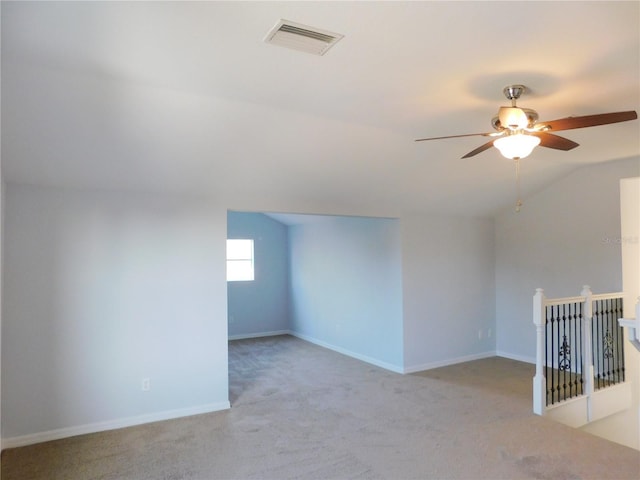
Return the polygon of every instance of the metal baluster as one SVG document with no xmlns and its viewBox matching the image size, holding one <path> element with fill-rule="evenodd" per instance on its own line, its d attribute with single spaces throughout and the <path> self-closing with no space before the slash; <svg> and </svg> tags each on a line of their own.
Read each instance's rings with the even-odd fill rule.
<svg viewBox="0 0 640 480">
<path fill-rule="evenodd" d="M 594 390 L 597 390 L 599 387 L 599 375 L 597 371 L 599 367 L 598 354 L 598 345 L 599 343 L 597 337 L 598 325 L 599 305 L 599 301 L 595 301 L 595 308 L 593 313 L 592 326 L 592 356 L 593 354 L 592 362 L 594 366 Z"/>
<path fill-rule="evenodd" d="M 545 404 L 549 406 L 549 391 L 550 393 L 549 385 L 548 362 L 549 338 L 548 332 L 549 318 L 548 320 L 549 314 L 549 307 L 545 307 L 545 387 L 546 389 Z"/>
<path fill-rule="evenodd" d="M 625 380 L 625 363 L 624 344 L 624 340 L 623 327 L 619 326 L 618 336 L 620 341 L 620 363 L 622 382 L 626 381 Z M 624 310 L 624 301 L 621 297 L 620 313 L 622 317 Z"/>
<path fill-rule="evenodd" d="M 607 362 L 607 380 L 605 385 L 608 387 L 611 386 L 611 356 L 609 350 L 609 343 L 611 340 L 610 335 L 611 329 L 613 326 L 611 323 L 611 318 L 613 315 L 613 299 L 606 299 L 607 309 L 607 317 L 606 315 L 607 332 L 603 341 L 603 348 L 607 346 L 606 354 L 602 356 L 602 360 Z"/>
<path fill-rule="evenodd" d="M 576 305 L 578 309 L 578 324 L 576 325 L 576 329 L 578 333 L 578 339 L 577 343 L 579 351 L 575 353 L 578 362 L 576 365 L 576 393 L 581 396 L 584 391 L 582 387 L 583 380 L 584 362 L 584 345 L 582 345 L 582 303 L 577 303 Z M 578 367 L 580 370 L 578 373 Z"/>
<path fill-rule="evenodd" d="M 602 342 L 605 311 L 604 312 L 605 305 L 604 301 L 601 301 L 600 308 L 600 312 L 599 321 L 597 322 L 598 334 L 598 345 L 600 350 L 598 358 L 599 364 L 598 375 L 599 379 L 598 384 L 599 384 L 599 388 L 603 388 L 604 376 L 604 356 L 602 350 Z"/>
<path fill-rule="evenodd" d="M 559 353 L 559 390 L 562 392 L 561 401 L 566 400 L 566 359 L 563 355 L 565 354 L 566 336 L 566 317 L 565 306 L 563 303 L 562 307 L 559 307 L 559 316 L 558 320 L 559 324 L 559 333 L 558 337 Z M 562 314 L 560 314 L 560 308 L 562 309 Z"/>
<path fill-rule="evenodd" d="M 565 311 L 566 304 L 562 304 L 562 337 L 565 341 L 560 345 L 558 359 L 558 369 L 559 367 L 562 374 L 562 400 L 567 400 L 567 371 L 565 367 L 564 357 L 563 356 L 565 352 L 564 346 L 566 345 L 567 341 L 566 342 L 567 337 L 566 333 L 567 329 L 567 322 L 566 309 Z M 560 342 L 560 330 L 558 330 L 558 342 Z"/>
<path fill-rule="evenodd" d="M 568 305 L 569 313 L 568 319 L 569 321 L 569 343 L 571 348 L 569 356 L 569 398 L 572 398 L 573 396 L 574 377 L 573 370 L 575 364 L 573 360 L 575 353 L 575 339 L 572 338 L 572 330 L 576 330 L 572 328 L 573 324 L 573 318 L 572 309 L 575 313 L 575 308 L 572 303 Z"/>
<path fill-rule="evenodd" d="M 569 340 L 571 347 L 570 361 L 569 376 L 569 397 L 572 398 L 573 396 L 574 376 L 573 371 L 573 367 L 575 364 L 573 361 L 573 357 L 575 354 L 575 338 L 572 337 L 572 326 L 574 321 L 575 311 L 575 304 L 569 304 Z M 575 329 L 573 329 L 574 333 L 574 337 L 575 337 Z M 574 313 L 572 315 L 572 308 Z"/>
<path fill-rule="evenodd" d="M 617 369 L 616 344 L 615 338 L 616 336 L 618 299 L 614 298 L 612 301 L 612 320 L 610 334 L 611 363 L 611 384 L 615 384 L 618 383 L 617 378 Z"/>
<path fill-rule="evenodd" d="M 570 310 L 570 304 L 565 304 L 563 307 L 563 344 L 564 374 L 563 382 L 566 384 L 563 386 L 564 390 L 564 401 L 572 396 L 570 394 L 571 384 L 571 348 L 570 341 L 571 343 L 570 330 L 571 321 Z M 567 320 L 569 325 L 569 332 L 567 336 Z M 569 392 L 567 395 L 567 386 L 569 388 Z M 568 384 L 567 381 L 567 376 L 568 378 Z"/>
<path fill-rule="evenodd" d="M 611 311 L 609 317 L 609 328 L 610 336 L 607 341 L 610 342 L 611 357 L 608 359 L 610 360 L 609 365 L 610 374 L 609 379 L 609 385 L 615 384 L 615 377 L 614 379 L 616 360 L 614 355 L 613 346 L 613 337 L 614 333 L 613 331 L 616 327 L 616 322 L 615 318 L 617 307 L 617 299 L 611 299 Z"/>
<path fill-rule="evenodd" d="M 616 379 L 616 372 L 618 364 L 618 360 L 615 354 L 615 337 L 618 324 L 617 320 L 618 316 L 618 299 L 612 299 L 613 309 L 611 321 L 611 338 L 612 346 L 611 344 L 612 354 L 612 384 L 618 383 Z"/>
<path fill-rule="evenodd" d="M 617 325 L 617 340 L 618 356 L 619 382 L 624 382 L 623 373 L 624 365 L 625 363 L 623 345 L 623 328 L 621 325 Z M 623 298 L 620 298 L 619 316 L 622 317 L 624 316 L 624 302 Z"/>
<path fill-rule="evenodd" d="M 605 333 L 605 329 L 607 314 L 606 300 L 602 300 L 600 320 L 599 327 L 600 331 L 600 335 L 599 339 L 601 352 L 600 355 L 601 369 L 600 367 L 601 388 L 606 387 L 606 371 L 604 351 L 604 346 L 603 342 Z"/>
<path fill-rule="evenodd" d="M 573 384 L 576 390 L 576 396 L 580 395 L 580 392 L 578 390 L 578 370 L 580 367 L 580 340 L 578 337 L 578 310 L 580 307 L 580 303 L 573 303 L 573 336 L 574 352 L 573 359 L 575 363 L 574 371 Z"/>
<path fill-rule="evenodd" d="M 560 351 L 560 304 L 556 308 L 556 317 L 555 315 L 556 323 L 556 341 L 552 343 L 554 347 L 557 347 L 559 355 Z M 556 388 L 556 399 L 560 402 L 560 374 L 559 365 L 556 363 L 556 368 L 558 369 L 556 373 L 557 380 L 555 384 Z M 557 363 L 558 359 L 556 354 L 556 361 Z"/>
<path fill-rule="evenodd" d="M 622 326 L 618 325 L 617 319 L 623 317 L 623 298 L 617 298 L 616 301 L 616 315 L 614 316 L 615 334 L 615 346 L 616 350 L 615 355 L 616 360 L 615 364 L 615 368 L 617 379 L 616 383 L 621 383 L 622 367 L 624 364 L 624 359 L 623 352 L 621 355 L 620 342 L 621 334 L 621 330 Z"/>
<path fill-rule="evenodd" d="M 619 371 L 620 381 L 624 383 L 624 368 L 625 364 L 624 349 L 624 340 L 623 327 L 620 325 L 618 325 L 617 334 L 619 355 L 618 353 L 619 363 Z M 624 314 L 624 299 L 620 297 L 620 305 L 619 312 L 621 318 Z"/>
<path fill-rule="evenodd" d="M 604 299 L 603 302 L 602 330 L 602 337 L 601 342 L 602 350 L 602 367 L 603 387 L 608 387 L 608 374 L 609 360 L 607 357 L 605 349 L 608 324 L 610 313 L 610 303 L 608 299 Z"/>
<path fill-rule="evenodd" d="M 619 345 L 619 328 L 616 321 L 614 324 L 614 328 L 612 333 L 614 338 L 613 337 L 614 353 L 614 379 L 616 384 L 620 382 L 620 368 Z M 621 299 L 615 299 L 616 307 L 614 319 L 621 317 L 619 307 L 620 305 L 619 300 Z"/>
<path fill-rule="evenodd" d="M 596 383 L 596 390 L 600 390 L 600 373 L 601 375 L 600 366 L 601 363 L 600 358 L 603 356 L 599 354 L 600 344 L 600 320 L 601 322 L 600 313 L 600 308 L 603 306 L 600 304 L 600 300 L 596 300 L 596 321 L 595 323 L 596 333 L 594 341 L 596 342 L 596 351 L 595 355 L 593 359 L 596 365 L 596 377 L 598 380 Z"/>
<path fill-rule="evenodd" d="M 580 340 L 578 337 L 578 303 L 574 303 L 573 306 L 573 366 L 573 386 L 575 390 L 575 394 L 577 397 L 580 393 L 578 391 L 578 370 L 580 367 L 580 357 L 578 356 L 580 351 Z"/>
<path fill-rule="evenodd" d="M 554 404 L 555 402 L 554 398 L 555 386 L 555 380 L 554 376 L 555 370 L 555 354 L 554 349 L 555 345 L 554 330 L 554 323 L 555 319 L 554 308 L 555 307 L 551 306 L 551 315 L 552 313 L 551 322 L 551 342 L 552 366 L 552 370 L 551 381 L 552 379 L 551 387 L 552 385 L 551 392 L 551 403 Z"/>
</svg>

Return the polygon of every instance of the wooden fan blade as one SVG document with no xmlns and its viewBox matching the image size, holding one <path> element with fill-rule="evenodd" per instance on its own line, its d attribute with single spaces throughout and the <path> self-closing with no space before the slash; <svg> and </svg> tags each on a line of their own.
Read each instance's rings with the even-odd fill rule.
<svg viewBox="0 0 640 480">
<path fill-rule="evenodd" d="M 468 158 L 476 155 L 492 147 L 495 140 L 491 140 L 491 141 L 486 143 L 472 151 L 463 156 L 462 158 Z"/>
<path fill-rule="evenodd" d="M 601 114 L 573 117 L 569 117 L 546 122 L 538 122 L 535 128 L 541 127 L 541 130 L 548 130 L 557 131 L 596 126 L 622 122 L 637 119 L 637 113 L 634 111 L 625 111 L 623 112 L 617 112 Z"/>
<path fill-rule="evenodd" d="M 471 134 L 467 134 L 457 135 L 447 136 L 435 137 L 416 139 L 415 142 L 422 141 L 437 140 L 442 139 L 457 138 L 473 136 L 490 136 L 495 134 L 493 133 L 475 133 Z"/>
<path fill-rule="evenodd" d="M 537 137 L 541 139 L 540 146 L 560 150 L 567 151 L 579 146 L 579 144 L 573 141 L 563 137 L 546 132 L 533 132 L 530 134 Z"/>
</svg>

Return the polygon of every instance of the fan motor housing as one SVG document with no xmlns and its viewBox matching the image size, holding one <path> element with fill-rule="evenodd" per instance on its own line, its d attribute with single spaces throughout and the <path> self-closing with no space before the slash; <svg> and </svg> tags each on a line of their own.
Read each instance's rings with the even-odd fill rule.
<svg viewBox="0 0 640 480">
<path fill-rule="evenodd" d="M 506 128 L 513 130 L 519 129 L 532 128 L 539 118 L 537 112 L 533 109 L 514 107 L 500 107 L 499 114 L 492 118 L 492 127 L 500 132 Z"/>
</svg>

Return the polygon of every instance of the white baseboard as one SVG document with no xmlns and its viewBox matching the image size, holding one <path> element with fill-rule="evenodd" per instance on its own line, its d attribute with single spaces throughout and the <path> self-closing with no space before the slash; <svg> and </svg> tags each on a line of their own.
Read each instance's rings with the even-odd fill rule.
<svg viewBox="0 0 640 480">
<path fill-rule="evenodd" d="M 5 438 L 2 439 L 2 449 L 13 448 L 49 441 L 80 435 L 128 427 L 154 422 L 213 412 L 228 409 L 230 408 L 230 402 L 222 402 L 181 409 L 160 412 L 114 420 L 53 430 L 21 436 Z"/>
<path fill-rule="evenodd" d="M 405 367 L 403 373 L 408 374 L 442 367 L 486 358 L 495 357 L 497 352 L 493 351 L 488 351 L 486 352 L 448 359 L 424 364 Z"/>
<path fill-rule="evenodd" d="M 536 359 L 533 357 L 529 357 L 502 351 L 497 351 L 496 356 L 523 362 L 532 364 L 536 364 Z"/>
<path fill-rule="evenodd" d="M 374 358 L 359 354 L 314 338 L 307 335 L 292 331 L 288 334 L 317 345 L 337 352 L 367 363 L 369 363 L 387 370 L 397 373 L 404 373 L 402 367 L 378 360 Z"/>
<path fill-rule="evenodd" d="M 247 339 L 274 336 L 291 334 L 291 330 L 280 330 L 276 331 L 273 331 L 257 333 L 247 334 L 229 335 L 228 338 L 229 341 L 236 340 Z"/>
</svg>

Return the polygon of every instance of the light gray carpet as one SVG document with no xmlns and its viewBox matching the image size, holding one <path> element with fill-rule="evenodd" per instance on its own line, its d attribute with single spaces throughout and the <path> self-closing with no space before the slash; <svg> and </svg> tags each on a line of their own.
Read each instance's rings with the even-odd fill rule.
<svg viewBox="0 0 640 480">
<path fill-rule="evenodd" d="M 230 342 L 230 391 L 232 410 L 77 437 L 4 451 L 1 479 L 60 479 L 71 480 L 106 479 L 167 480 L 190 479 L 634 479 L 640 478 L 640 452 L 604 440 L 531 414 L 531 365 L 499 358 L 486 359 L 404 376 L 386 371 L 288 336 Z"/>
</svg>

